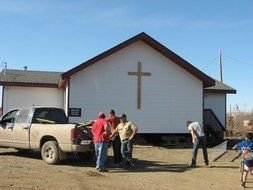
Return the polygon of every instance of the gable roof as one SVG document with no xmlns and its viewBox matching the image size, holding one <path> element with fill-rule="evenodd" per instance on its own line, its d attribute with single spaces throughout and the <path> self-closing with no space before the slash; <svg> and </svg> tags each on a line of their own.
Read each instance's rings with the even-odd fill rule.
<svg viewBox="0 0 253 190">
<path fill-rule="evenodd" d="M 0 85 L 7 86 L 21 86 L 40 87 L 50 87 L 57 88 L 60 78 L 63 73 L 61 72 L 57 72 L 37 71 L 33 71 L 15 70 L 7 69 L 5 73 L 5 70 L 2 70 L 0 74 Z M 215 85 L 210 87 L 206 87 L 203 91 L 210 93 L 231 93 L 235 94 L 236 92 L 237 91 L 233 88 L 219 81 L 214 79 L 215 81 Z"/>
<path fill-rule="evenodd" d="M 56 72 L 40 71 L 16 70 L 10 69 L 6 69 L 8 70 L 2 70 L 0 74 L 0 85 L 5 86 L 21 86 L 40 87 L 48 87 L 57 88 L 58 86 L 59 79 L 62 73 L 63 72 Z"/>
<path fill-rule="evenodd" d="M 170 50 L 154 39 L 145 33 L 143 32 L 125 41 L 114 47 L 83 63 L 66 72 L 61 75 L 59 86 L 60 87 L 64 86 L 65 83 L 68 78 L 72 75 L 99 61 L 132 44 L 138 41 L 141 41 L 145 43 L 149 46 L 157 51 L 184 69 L 203 82 L 204 87 L 214 86 L 215 82 L 212 78 L 208 76 L 185 60 Z"/>
<path fill-rule="evenodd" d="M 204 92 L 205 90 L 205 92 L 216 93 L 227 93 L 236 94 L 236 90 L 233 88 L 217 80 L 215 80 L 215 85 L 210 87 L 205 88 Z"/>
</svg>

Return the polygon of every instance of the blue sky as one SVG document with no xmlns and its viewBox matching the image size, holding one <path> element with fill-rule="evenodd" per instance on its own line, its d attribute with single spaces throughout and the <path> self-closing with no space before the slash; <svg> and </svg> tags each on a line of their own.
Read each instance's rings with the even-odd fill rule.
<svg viewBox="0 0 253 190">
<path fill-rule="evenodd" d="M 29 70 L 60 71 L 64 72 L 132 37 L 141 32 L 146 33 L 205 73 L 214 78 L 219 79 L 219 65 L 218 52 L 220 48 L 223 56 L 223 82 L 237 90 L 237 95 L 228 95 L 227 102 L 229 112 L 230 105 L 233 112 L 237 106 L 242 111 L 253 111 L 253 88 L 250 84 L 253 80 L 253 4 L 252 0 L 162 0 L 82 0 L 0 0 L 0 57 L 1 69 L 5 68 L 3 62 L 7 62 L 8 69 L 22 69 L 27 65 Z"/>
</svg>

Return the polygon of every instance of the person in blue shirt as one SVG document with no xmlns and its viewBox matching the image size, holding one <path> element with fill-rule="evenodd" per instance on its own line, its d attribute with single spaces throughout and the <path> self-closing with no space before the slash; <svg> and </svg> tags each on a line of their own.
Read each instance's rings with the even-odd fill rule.
<svg viewBox="0 0 253 190">
<path fill-rule="evenodd" d="M 244 140 L 240 142 L 233 147 L 233 149 L 237 149 L 242 155 L 244 167 L 243 168 L 243 174 L 241 184 L 242 187 L 245 187 L 246 182 L 248 174 L 248 172 L 253 170 L 253 134 L 251 133 L 247 133 Z"/>
</svg>

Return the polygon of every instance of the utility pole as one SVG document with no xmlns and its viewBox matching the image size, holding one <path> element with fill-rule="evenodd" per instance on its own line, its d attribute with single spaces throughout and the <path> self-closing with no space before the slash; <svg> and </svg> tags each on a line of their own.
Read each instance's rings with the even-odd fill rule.
<svg viewBox="0 0 253 190">
<path fill-rule="evenodd" d="M 223 82 L 222 69 L 222 59 L 221 50 L 219 50 L 219 55 L 220 69 L 220 81 Z"/>
<path fill-rule="evenodd" d="M 1 67 L 4 67 L 4 68 L 3 70 L 5 75 L 7 72 L 7 62 L 3 61 L 2 60 Z M 3 65 L 4 65 L 5 66 L 3 66 Z"/>
</svg>

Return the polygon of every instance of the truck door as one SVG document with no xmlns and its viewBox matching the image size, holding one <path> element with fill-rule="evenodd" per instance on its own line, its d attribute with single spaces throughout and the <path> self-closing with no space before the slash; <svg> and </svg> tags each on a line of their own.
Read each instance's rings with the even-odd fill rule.
<svg viewBox="0 0 253 190">
<path fill-rule="evenodd" d="M 29 149 L 30 147 L 30 140 L 29 136 L 31 123 L 32 115 L 32 109 L 20 109 L 17 115 L 17 118 L 15 124 L 13 128 L 13 144 L 15 148 L 25 149 Z"/>
<path fill-rule="evenodd" d="M 15 122 L 18 110 L 12 110 L 4 115 L 0 121 L 0 146 L 7 147 L 12 147 L 13 145 L 13 129 Z"/>
</svg>

